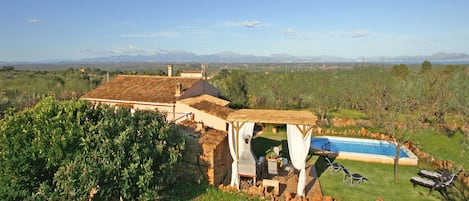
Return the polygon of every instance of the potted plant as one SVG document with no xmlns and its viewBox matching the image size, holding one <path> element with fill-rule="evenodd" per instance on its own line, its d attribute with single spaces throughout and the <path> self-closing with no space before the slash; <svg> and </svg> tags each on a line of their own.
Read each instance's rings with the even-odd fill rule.
<svg viewBox="0 0 469 201">
<path fill-rule="evenodd" d="M 265 159 L 275 159 L 280 155 L 275 152 L 275 147 L 272 147 L 270 148 L 268 150 L 267 149 L 265 153 L 266 153 L 265 157 L 267 158 Z"/>
<path fill-rule="evenodd" d="M 278 134 L 279 126 L 282 124 L 274 124 L 270 125 L 272 126 L 272 133 L 276 134 L 277 132 Z"/>
</svg>

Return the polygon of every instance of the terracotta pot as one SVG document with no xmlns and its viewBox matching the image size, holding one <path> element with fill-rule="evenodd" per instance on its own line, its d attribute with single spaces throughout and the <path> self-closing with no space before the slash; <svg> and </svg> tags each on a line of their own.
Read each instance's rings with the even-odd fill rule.
<svg viewBox="0 0 469 201">
<path fill-rule="evenodd" d="M 278 128 L 276 127 L 272 127 L 272 133 L 276 134 L 278 132 Z"/>
</svg>

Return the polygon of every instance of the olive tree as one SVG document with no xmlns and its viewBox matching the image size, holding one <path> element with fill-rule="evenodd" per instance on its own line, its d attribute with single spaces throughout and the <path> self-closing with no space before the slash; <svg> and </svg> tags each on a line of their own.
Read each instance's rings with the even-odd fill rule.
<svg viewBox="0 0 469 201">
<path fill-rule="evenodd" d="M 431 62 L 430 62 L 426 60 L 421 64 L 421 71 L 419 72 L 424 73 L 431 71 L 432 70 L 432 66 Z"/>
<path fill-rule="evenodd" d="M 398 182 L 398 171 L 400 155 L 400 150 L 403 144 L 410 139 L 413 133 L 414 129 L 418 126 L 420 117 L 412 111 L 415 111 L 416 104 L 415 99 L 411 96 L 415 93 L 416 87 L 412 86 L 414 84 L 407 80 L 402 80 L 392 85 L 377 85 L 373 90 L 374 95 L 369 98 L 367 102 L 367 113 L 369 117 L 375 124 L 379 128 L 384 132 L 391 137 L 391 141 L 395 144 L 394 171 L 394 181 Z"/>
</svg>

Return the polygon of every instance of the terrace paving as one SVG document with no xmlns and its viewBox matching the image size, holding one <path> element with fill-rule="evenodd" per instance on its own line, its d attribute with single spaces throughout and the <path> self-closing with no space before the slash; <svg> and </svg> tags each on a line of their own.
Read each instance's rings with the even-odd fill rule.
<svg viewBox="0 0 469 201">
<path fill-rule="evenodd" d="M 279 175 L 269 178 L 267 177 L 267 173 L 264 173 L 260 178 L 266 178 L 280 181 L 279 182 L 280 187 L 279 191 L 280 195 L 276 199 L 282 201 L 286 200 L 288 192 L 289 192 L 293 200 L 295 200 L 299 197 L 296 196 L 298 180 L 298 175 L 299 171 L 294 173 L 288 176 L 284 176 L 283 174 Z M 322 192 L 317 174 L 316 169 L 314 165 L 308 164 L 306 167 L 306 172 L 307 174 L 305 191 L 306 199 L 310 201 L 322 201 L 323 197 Z M 258 185 L 262 184 L 262 179 L 259 179 L 257 183 Z"/>
</svg>

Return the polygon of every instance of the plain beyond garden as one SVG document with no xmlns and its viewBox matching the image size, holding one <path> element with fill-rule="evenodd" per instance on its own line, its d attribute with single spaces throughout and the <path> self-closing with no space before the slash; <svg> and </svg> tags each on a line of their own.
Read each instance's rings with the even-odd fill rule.
<svg viewBox="0 0 469 201">
<path fill-rule="evenodd" d="M 410 140 L 437 159 L 451 161 L 453 166 L 468 169 L 469 136 L 468 132 L 469 102 L 469 68 L 465 65 L 433 65 L 429 62 L 424 62 L 420 65 L 364 65 L 354 64 L 347 68 L 316 68 L 314 64 L 306 65 L 302 64 L 297 67 L 270 64 L 263 66 L 259 64 L 249 66 L 232 64 L 227 68 L 222 66 L 212 73 L 209 82 L 219 89 L 224 98 L 232 101 L 231 107 L 236 108 L 287 109 L 313 111 L 319 118 L 321 127 L 335 130 L 350 129 L 349 127 L 338 127 L 333 122 L 333 117 L 342 117 L 354 119 L 358 122 L 357 128 L 365 127 L 369 130 L 389 135 L 403 143 Z M 20 70 L 12 66 L 4 66 L 0 72 L 0 116 L 3 122 L 4 115 L 22 111 L 26 108 L 32 108 L 47 95 L 54 95 L 60 100 L 68 100 L 75 99 L 115 74 L 165 74 L 165 72 L 153 65 L 151 71 L 138 68 L 108 71 L 94 68 L 69 68 L 64 66 L 67 70 L 50 71 Z M 324 194 L 343 200 L 353 200 L 354 192 L 357 199 L 370 195 L 370 200 L 376 200 L 378 196 L 388 200 L 395 200 L 390 194 L 403 195 L 389 190 L 396 189 L 400 192 L 413 192 L 417 195 L 426 195 L 429 189 L 419 188 L 413 190 L 408 181 L 409 176 L 414 176 L 418 168 L 400 167 L 398 180 L 393 182 L 393 165 L 371 165 L 355 162 L 339 161 L 351 169 L 371 173 L 370 178 L 381 178 L 349 191 L 345 188 L 339 188 L 342 181 L 323 173 L 320 178 Z M 197 184 L 181 190 L 185 192 L 157 191 L 163 196 L 177 196 L 192 199 L 209 199 L 218 198 L 224 193 L 202 185 Z M 52 193 L 50 178 L 44 181 L 33 181 L 25 177 L 21 177 L 32 185 L 25 188 L 38 189 L 46 193 Z M 69 164 L 71 170 L 81 164 L 71 162 L 72 155 L 64 154 L 68 161 L 51 160 L 47 175 L 38 170 L 38 174 L 50 176 L 58 167 L 51 164 Z M 468 200 L 468 188 L 460 182 L 457 189 L 451 191 L 450 198 L 457 200 Z M 66 175 L 68 169 L 60 169 L 64 176 L 61 181 L 73 186 L 72 180 L 66 180 L 80 175 Z M 53 148 L 49 154 L 55 157 L 68 152 L 64 149 Z M 186 189 L 196 189 L 195 193 L 184 197 Z M 434 169 L 431 164 L 423 163 L 418 167 Z M 436 192 L 425 200 L 441 198 Z M 313 160 L 317 157 L 313 156 L 311 162 L 321 167 L 321 161 Z M 2 193 L 15 193 L 15 190 L 3 188 Z M 27 191 L 19 196 L 24 198 L 32 195 Z M 129 191 L 126 196 L 130 196 L 140 191 Z M 76 161 L 86 161 L 85 157 L 79 156 Z M 12 179 L 1 177 L 0 182 L 4 182 Z M 240 199 L 230 194 L 227 199 Z M 31 174 L 31 178 L 42 178 Z M 1 158 L 6 156 L 2 150 Z M 181 70 L 188 65 L 181 65 Z M 76 125 L 71 120 L 70 125 Z M 146 180 L 139 184 L 143 186 Z M 262 154 L 266 150 L 259 150 Z M 25 175 L 12 175 L 16 177 Z"/>
</svg>

